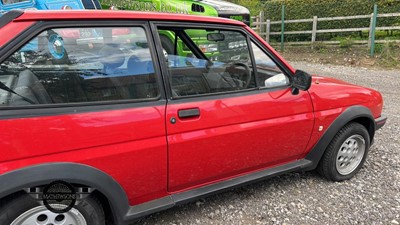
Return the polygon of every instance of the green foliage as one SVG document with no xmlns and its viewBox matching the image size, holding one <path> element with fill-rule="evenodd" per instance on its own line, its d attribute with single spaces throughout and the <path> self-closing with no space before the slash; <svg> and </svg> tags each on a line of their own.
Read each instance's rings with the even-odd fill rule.
<svg viewBox="0 0 400 225">
<path fill-rule="evenodd" d="M 335 0 L 326 0 L 322 1 L 316 0 L 271 0 L 264 2 L 264 6 L 259 10 L 265 12 L 265 17 L 273 21 L 277 21 L 281 20 L 281 14 L 282 4 L 284 4 L 286 9 L 285 16 L 285 20 L 304 19 L 310 19 L 314 16 L 320 17 L 334 17 L 343 16 L 366 15 L 370 15 L 373 11 L 374 2 L 376 2 L 378 6 L 378 13 L 392 13 L 400 11 L 400 0 L 343 0 L 339 1 Z M 370 18 L 364 19 L 357 19 L 334 21 L 322 21 L 318 22 L 318 29 L 354 28 L 363 27 L 369 27 L 370 23 Z M 293 23 L 285 25 L 285 30 L 289 31 L 302 30 L 312 30 L 312 22 L 309 23 Z M 388 26 L 395 25 L 400 23 L 400 17 L 392 17 L 388 18 L 378 18 L 377 22 L 377 26 Z M 280 31 L 280 25 L 271 25 L 271 31 Z"/>
<path fill-rule="evenodd" d="M 346 37 L 344 38 L 340 38 L 339 41 L 339 47 L 342 48 L 351 48 L 354 43 L 353 42 L 352 38 L 350 37 Z"/>
<path fill-rule="evenodd" d="M 384 44 L 378 44 L 380 43 L 376 44 L 375 45 L 375 52 L 379 54 L 381 54 L 383 52 Z"/>
<path fill-rule="evenodd" d="M 327 51 L 327 47 L 324 43 L 320 42 L 316 42 L 312 44 L 314 45 L 312 46 L 314 50 L 318 51 L 320 53 L 326 53 Z"/>
<path fill-rule="evenodd" d="M 252 16 L 258 15 L 263 5 L 260 1 L 261 0 L 228 0 L 228 1 L 236 4 L 241 5 L 249 9 Z"/>
</svg>

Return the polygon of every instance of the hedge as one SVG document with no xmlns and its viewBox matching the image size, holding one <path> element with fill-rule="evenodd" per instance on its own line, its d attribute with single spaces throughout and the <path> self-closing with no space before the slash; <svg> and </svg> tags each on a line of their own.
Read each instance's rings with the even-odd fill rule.
<svg viewBox="0 0 400 225">
<path fill-rule="evenodd" d="M 236 4 L 241 5 L 249 9 L 252 16 L 258 15 L 263 6 L 263 2 L 259 0 L 229 0 L 227 1 L 232 2 Z"/>
<path fill-rule="evenodd" d="M 326 0 L 322 1 L 316 0 L 270 0 L 264 2 L 262 9 L 259 11 L 264 11 L 265 15 L 265 18 L 271 19 L 271 21 L 276 21 L 281 19 L 281 10 L 282 4 L 285 4 L 285 19 L 287 20 L 313 18 L 313 16 L 322 17 L 353 16 L 356 15 L 368 15 L 372 13 L 374 4 L 376 2 L 378 6 L 378 13 L 389 13 L 400 12 L 400 0 L 343 0 L 339 1 L 335 0 Z M 369 27 L 370 21 L 369 19 L 355 19 L 349 20 L 318 22 L 318 29 L 352 28 L 363 27 Z M 383 26 L 400 25 L 400 17 L 393 17 L 389 18 L 378 18 L 377 26 Z M 312 30 L 312 23 L 295 23 L 285 26 L 286 30 Z M 270 28 L 274 31 L 280 31 L 280 26 L 273 26 Z"/>
</svg>

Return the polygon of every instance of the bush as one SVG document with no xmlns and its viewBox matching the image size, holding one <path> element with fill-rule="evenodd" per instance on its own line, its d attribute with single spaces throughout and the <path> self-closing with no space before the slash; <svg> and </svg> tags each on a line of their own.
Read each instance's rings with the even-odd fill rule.
<svg viewBox="0 0 400 225">
<path fill-rule="evenodd" d="M 351 48 L 353 44 L 354 44 L 352 39 L 350 38 L 352 37 L 347 37 L 345 38 L 340 38 L 339 41 L 339 47 L 342 48 Z"/>
<path fill-rule="evenodd" d="M 313 16 L 322 17 L 334 17 L 343 16 L 364 15 L 368 15 L 373 12 L 374 0 L 343 0 L 339 1 L 335 0 L 326 0 L 322 1 L 312 0 L 271 0 L 266 2 L 265 1 L 261 11 L 265 11 L 265 17 L 273 21 L 277 21 L 281 20 L 281 9 L 283 2 L 285 5 L 285 19 L 288 20 L 313 18 Z M 358 19 L 334 21 L 324 21 L 318 22 L 318 29 L 356 28 L 359 27 L 369 27 L 370 23 L 370 19 Z M 391 13 L 398 12 L 400 8 L 400 0 L 375 0 L 378 6 L 378 13 Z M 302 30 L 312 30 L 312 22 L 309 23 L 294 23 L 285 25 L 285 30 L 289 31 Z M 378 18 L 377 26 L 392 26 L 400 23 L 400 17 L 392 17 L 390 18 Z M 280 25 L 271 25 L 271 31 L 280 31 Z"/>
<path fill-rule="evenodd" d="M 251 16 L 259 15 L 258 14 L 263 5 L 260 1 L 261 0 L 228 0 L 228 1 L 236 4 L 241 5 L 249 9 L 250 11 Z"/>
</svg>

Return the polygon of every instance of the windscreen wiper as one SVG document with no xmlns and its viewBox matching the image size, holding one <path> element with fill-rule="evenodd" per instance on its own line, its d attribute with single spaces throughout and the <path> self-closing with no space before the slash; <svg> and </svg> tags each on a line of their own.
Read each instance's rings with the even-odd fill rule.
<svg viewBox="0 0 400 225">
<path fill-rule="evenodd" d="M 8 92 L 16 95 L 20 97 L 24 100 L 28 102 L 28 103 L 35 104 L 37 103 L 33 101 L 32 100 L 17 93 L 8 87 L 3 83 L 0 80 L 0 89 L 1 89 Z"/>
</svg>

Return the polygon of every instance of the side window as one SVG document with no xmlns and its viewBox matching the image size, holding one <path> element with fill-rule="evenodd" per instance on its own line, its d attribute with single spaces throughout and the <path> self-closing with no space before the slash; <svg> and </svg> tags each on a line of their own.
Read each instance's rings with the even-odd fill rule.
<svg viewBox="0 0 400 225">
<path fill-rule="evenodd" d="M 236 31 L 212 29 L 214 30 L 198 29 L 164 28 L 158 30 L 167 62 L 172 95 L 176 97 L 192 96 L 239 91 L 255 88 L 256 86 L 253 70 L 252 71 L 250 52 L 246 36 L 240 32 Z"/>
<path fill-rule="evenodd" d="M 30 41 L 2 63 L 0 69 L 0 105 L 6 106 L 40 104 L 57 104 L 125 100 L 135 99 L 140 100 L 149 100 L 156 99 L 159 95 L 159 89 L 146 34 L 144 29 L 140 27 L 118 27 L 86 28 L 68 28 L 50 29 L 43 32 Z"/>
<path fill-rule="evenodd" d="M 252 43 L 251 45 L 253 50 L 255 61 L 257 71 L 256 75 L 257 83 L 260 87 L 272 88 L 277 87 L 286 86 L 290 83 L 288 79 L 281 70 L 269 56 L 262 51 L 256 44 Z"/>
</svg>

